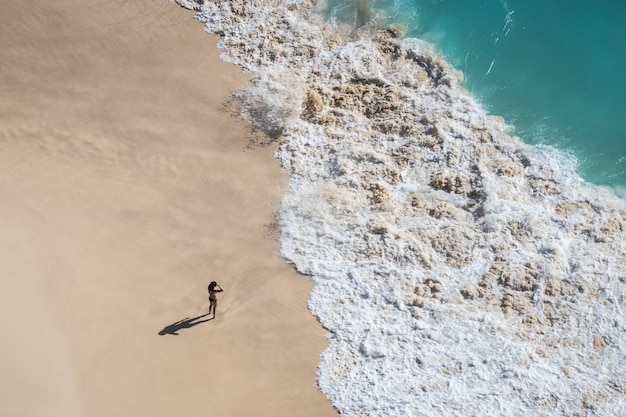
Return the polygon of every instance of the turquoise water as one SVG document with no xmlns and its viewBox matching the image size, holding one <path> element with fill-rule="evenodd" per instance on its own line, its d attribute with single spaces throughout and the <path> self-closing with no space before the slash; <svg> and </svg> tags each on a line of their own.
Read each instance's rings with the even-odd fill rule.
<svg viewBox="0 0 626 417">
<path fill-rule="evenodd" d="M 430 41 L 457 69 L 464 71 L 466 86 L 491 113 L 503 116 L 523 141 L 533 144 L 541 143 L 554 146 L 577 158 L 579 174 L 589 181 L 623 190 L 626 185 L 626 125 L 623 120 L 626 98 L 626 84 L 622 76 L 626 63 L 626 2 L 611 1 L 593 2 L 577 0 L 482 0 L 478 1 L 452 0 L 345 1 L 330 2 L 326 14 L 340 20 L 356 22 L 355 3 L 362 9 L 359 18 L 377 16 L 386 23 L 402 23 L 408 35 Z"/>
</svg>

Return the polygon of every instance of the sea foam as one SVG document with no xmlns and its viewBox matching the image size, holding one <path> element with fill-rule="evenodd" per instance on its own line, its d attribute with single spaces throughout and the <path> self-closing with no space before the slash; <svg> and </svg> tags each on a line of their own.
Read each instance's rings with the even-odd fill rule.
<svg viewBox="0 0 626 417">
<path fill-rule="evenodd" d="M 575 172 L 575 161 L 551 147 L 529 147 L 510 135 L 505 121 L 489 115 L 462 87 L 462 75 L 437 56 L 427 44 L 415 39 L 403 39 L 398 29 L 369 27 L 346 32 L 317 18 L 313 1 L 200 1 L 178 0 L 181 5 L 194 9 L 208 31 L 219 34 L 222 58 L 258 75 L 248 88 L 239 94 L 246 117 L 282 142 L 276 154 L 291 177 L 280 211 L 282 255 L 316 282 L 309 301 L 309 308 L 329 332 L 329 344 L 319 364 L 319 386 L 343 416 L 524 416 L 533 415 L 604 416 L 626 415 L 625 336 L 626 225 L 623 202 L 607 191 L 584 182 Z"/>
</svg>

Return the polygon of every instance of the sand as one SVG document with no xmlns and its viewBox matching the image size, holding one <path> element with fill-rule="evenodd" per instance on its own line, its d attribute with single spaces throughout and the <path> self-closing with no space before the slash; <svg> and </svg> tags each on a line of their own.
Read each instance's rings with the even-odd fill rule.
<svg viewBox="0 0 626 417">
<path fill-rule="evenodd" d="M 312 281 L 298 274 L 279 257 L 275 215 L 287 179 L 272 155 L 275 145 L 251 146 L 249 126 L 220 109 L 251 77 L 232 66 L 219 61 L 215 37 L 205 34 L 190 12 L 161 0 L 59 0 L 3 3 L 0 19 L 0 267 L 0 318 L 3 331 L 0 337 L 0 415 L 47 416 L 334 416 L 338 415 L 317 388 L 315 372 L 320 353 L 326 345 L 325 332 L 305 308 Z M 220 295 L 217 319 L 209 321 L 206 286 L 216 279 L 226 291 Z"/>
</svg>

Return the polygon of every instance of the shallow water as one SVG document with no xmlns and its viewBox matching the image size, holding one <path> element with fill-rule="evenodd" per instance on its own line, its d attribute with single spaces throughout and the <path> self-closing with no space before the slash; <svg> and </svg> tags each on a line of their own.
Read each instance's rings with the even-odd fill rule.
<svg viewBox="0 0 626 417">
<path fill-rule="evenodd" d="M 626 15 L 626 3 L 558 0 L 549 2 L 534 0 L 484 0 L 477 2 L 458 0 L 373 0 L 360 3 L 362 8 L 370 8 L 369 16 L 376 15 L 387 24 L 400 23 L 409 36 L 427 40 L 457 68 L 465 74 L 465 86 L 494 114 L 502 115 L 524 142 L 549 144 L 569 153 L 579 162 L 578 172 L 588 181 L 621 189 L 626 185 L 626 127 L 621 120 L 626 96 L 626 83 L 621 82 L 623 69 L 626 65 L 626 27 L 622 24 Z M 328 2 L 324 12 L 327 18 L 356 25 L 354 1 L 339 1 Z"/>
<path fill-rule="evenodd" d="M 336 25 L 325 23 L 312 3 L 271 1 L 179 2 L 197 10 L 208 31 L 221 34 L 222 57 L 259 75 L 247 90 L 238 94 L 246 116 L 268 133 L 282 137 L 277 156 L 292 177 L 280 211 L 282 255 L 301 272 L 312 276 L 316 283 L 309 302 L 310 309 L 329 332 L 329 345 L 321 357 L 318 385 L 344 416 L 411 416 L 626 415 L 625 338 L 626 225 L 623 202 L 609 192 L 587 183 L 576 172 L 576 161 L 554 146 L 525 144 L 512 135 L 504 120 L 490 115 L 463 86 L 462 76 L 427 43 L 368 25 L 371 19 L 386 20 L 367 6 L 354 15 L 354 24 Z"/>
</svg>

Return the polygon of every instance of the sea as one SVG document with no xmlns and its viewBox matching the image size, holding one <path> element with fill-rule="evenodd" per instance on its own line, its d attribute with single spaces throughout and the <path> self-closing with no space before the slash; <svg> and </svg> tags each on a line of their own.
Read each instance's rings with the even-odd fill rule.
<svg viewBox="0 0 626 417">
<path fill-rule="evenodd" d="M 502 115 L 526 143 L 550 145 L 570 154 L 578 164 L 577 171 L 588 181 L 617 189 L 622 195 L 626 184 L 626 128 L 622 122 L 626 92 L 626 83 L 622 82 L 622 69 L 626 67 L 626 28 L 622 23 L 626 16 L 626 2 L 608 1 L 597 4 L 588 1 L 554 0 L 546 1 L 532 0 L 373 0 L 365 4 L 387 24 L 402 24 L 408 36 L 423 39 L 435 46 L 438 53 L 465 75 L 465 86 L 491 114 Z M 324 9 L 326 17 L 335 21 L 356 23 L 355 0 L 330 2 Z"/>
<path fill-rule="evenodd" d="M 281 255 L 315 282 L 308 307 L 328 332 L 328 346 L 320 356 L 318 385 L 342 416 L 626 416 L 626 181 L 626 128 L 620 122 L 626 88 L 620 77 L 626 58 L 626 5 L 618 2 L 479 0 L 327 0 L 176 0 L 194 11 L 208 32 L 218 34 L 222 59 L 256 75 L 250 85 L 236 94 L 241 114 L 279 144 L 276 155 L 291 178 L 280 207 Z"/>
</svg>

